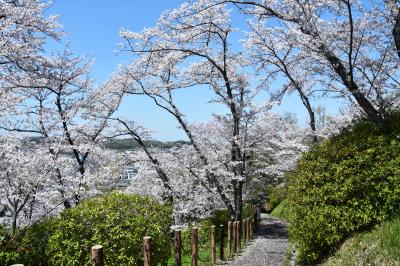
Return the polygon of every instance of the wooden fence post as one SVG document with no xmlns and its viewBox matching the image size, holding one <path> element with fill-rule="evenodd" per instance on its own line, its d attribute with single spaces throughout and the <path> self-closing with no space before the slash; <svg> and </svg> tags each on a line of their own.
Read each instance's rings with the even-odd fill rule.
<svg viewBox="0 0 400 266">
<path fill-rule="evenodd" d="M 250 237 L 254 236 L 253 235 L 253 225 L 252 218 L 250 218 Z M 251 215 L 250 217 L 252 217 Z"/>
<path fill-rule="evenodd" d="M 239 221 L 237 221 L 237 226 L 236 231 L 237 229 L 237 234 L 236 234 L 237 236 L 238 250 L 242 249 L 241 248 L 241 236 L 240 231 L 241 233 L 240 229 L 241 231 L 241 222 Z"/>
<path fill-rule="evenodd" d="M 253 210 L 254 225 L 254 230 L 256 230 L 258 222 L 258 218 L 256 206 L 254 205 L 253 209 L 254 211 Z"/>
<path fill-rule="evenodd" d="M 231 256 L 231 232 L 232 222 L 230 221 L 228 222 L 227 231 L 227 257 L 230 258 Z"/>
<path fill-rule="evenodd" d="M 250 239 L 250 231 L 251 229 L 250 220 L 248 217 L 246 220 L 247 233 L 246 238 L 248 243 Z"/>
<path fill-rule="evenodd" d="M 243 219 L 242 224 L 242 232 L 243 246 L 245 246 L 247 242 L 246 239 L 246 229 L 247 231 L 246 221 L 247 220 Z"/>
<path fill-rule="evenodd" d="M 91 248 L 92 261 L 91 265 L 94 266 L 104 266 L 104 259 L 103 246 L 101 245 L 96 245 Z"/>
<path fill-rule="evenodd" d="M 224 226 L 222 223 L 220 226 L 220 244 L 219 248 L 220 252 L 220 260 L 223 261 L 224 259 Z"/>
<path fill-rule="evenodd" d="M 192 249 L 192 266 L 197 266 L 198 264 L 198 229 L 197 227 L 193 227 L 192 230 L 192 237 L 191 241 Z"/>
<path fill-rule="evenodd" d="M 174 237 L 175 255 L 175 266 L 180 266 L 182 265 L 181 256 L 182 245 L 181 230 L 175 230 L 174 233 Z"/>
<path fill-rule="evenodd" d="M 216 264 L 216 247 L 215 245 L 216 233 L 215 229 L 216 227 L 217 226 L 213 225 L 211 227 L 211 264 L 214 265 Z"/>
<path fill-rule="evenodd" d="M 236 254 L 237 252 L 237 246 L 238 248 L 237 239 L 237 222 L 235 222 L 237 221 L 233 222 L 233 241 L 234 239 L 233 253 Z"/>
<path fill-rule="evenodd" d="M 144 266 L 151 266 L 151 237 L 146 236 L 146 237 L 143 238 L 144 250 L 143 248 L 144 256 Z"/>
<path fill-rule="evenodd" d="M 253 232 L 252 223 L 250 219 L 250 237 L 254 236 L 253 235 Z"/>
</svg>

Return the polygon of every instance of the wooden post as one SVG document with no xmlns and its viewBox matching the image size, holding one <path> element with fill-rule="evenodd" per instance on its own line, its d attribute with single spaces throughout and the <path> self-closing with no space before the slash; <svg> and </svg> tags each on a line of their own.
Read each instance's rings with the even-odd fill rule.
<svg viewBox="0 0 400 266">
<path fill-rule="evenodd" d="M 237 239 L 237 222 L 235 222 L 237 221 L 233 222 L 233 241 L 234 239 L 233 253 L 236 254 L 237 252 L 237 246 L 238 248 Z"/>
<path fill-rule="evenodd" d="M 215 227 L 216 229 L 215 225 L 212 225 L 211 228 L 211 264 L 214 265 L 216 264 L 216 251 L 215 240 L 216 236 Z"/>
<path fill-rule="evenodd" d="M 258 222 L 258 218 L 256 206 L 254 204 L 253 210 L 254 226 L 254 231 L 256 230 Z"/>
<path fill-rule="evenodd" d="M 253 224 L 252 219 L 254 218 L 250 218 L 250 237 L 254 236 L 253 235 Z M 254 216 L 249 216 L 252 217 Z"/>
<path fill-rule="evenodd" d="M 240 229 L 241 231 L 241 222 L 239 221 L 237 221 L 237 226 L 236 231 L 237 229 L 237 234 L 236 234 L 237 236 L 238 250 L 242 249 L 241 248 L 241 236 L 240 231 L 241 233 Z"/>
<path fill-rule="evenodd" d="M 250 220 L 248 217 L 246 220 L 246 226 L 247 228 L 246 233 L 247 231 L 246 239 L 248 243 L 250 239 L 250 231 L 251 229 Z"/>
<path fill-rule="evenodd" d="M 197 266 L 198 264 L 198 229 L 197 227 L 193 227 L 192 230 L 192 237 L 191 241 L 192 249 L 192 266 Z"/>
<path fill-rule="evenodd" d="M 143 238 L 144 248 L 143 250 L 144 254 L 144 266 L 151 266 L 151 237 L 146 236 L 146 237 Z"/>
<path fill-rule="evenodd" d="M 247 220 L 243 219 L 242 224 L 242 234 L 243 246 L 245 246 L 247 241 L 246 240 L 246 229 L 247 231 L 246 221 Z"/>
<path fill-rule="evenodd" d="M 182 264 L 181 257 L 182 243 L 181 234 L 181 230 L 175 230 L 174 233 L 174 237 L 175 255 L 175 266 L 181 266 Z"/>
<path fill-rule="evenodd" d="M 228 222 L 227 231 L 227 257 L 230 258 L 231 256 L 231 232 L 232 222 L 230 221 Z"/>
<path fill-rule="evenodd" d="M 250 218 L 250 237 L 254 236 L 253 235 L 253 233 L 252 222 Z"/>
<path fill-rule="evenodd" d="M 91 265 L 94 266 L 104 266 L 104 261 L 103 246 L 101 245 L 96 245 L 91 248 L 92 261 Z"/>
<path fill-rule="evenodd" d="M 219 248 L 220 252 L 220 260 L 223 261 L 224 259 L 224 225 L 221 224 L 220 227 L 220 244 Z"/>
</svg>

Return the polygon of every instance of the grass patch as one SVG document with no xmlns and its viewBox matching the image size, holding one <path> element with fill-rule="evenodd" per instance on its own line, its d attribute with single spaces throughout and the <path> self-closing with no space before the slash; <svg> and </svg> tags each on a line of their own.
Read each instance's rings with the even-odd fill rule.
<svg viewBox="0 0 400 266">
<path fill-rule="evenodd" d="M 399 265 L 400 259 L 400 217 L 397 217 L 396 219 L 386 222 L 370 231 L 365 233 L 360 233 L 345 241 L 338 251 L 322 265 L 328 266 L 339 265 L 343 266 L 350 265 Z"/>
<path fill-rule="evenodd" d="M 287 204 L 287 200 L 285 199 L 271 212 L 271 216 L 283 219 L 283 220 L 287 220 L 287 212 L 288 208 Z"/>
</svg>

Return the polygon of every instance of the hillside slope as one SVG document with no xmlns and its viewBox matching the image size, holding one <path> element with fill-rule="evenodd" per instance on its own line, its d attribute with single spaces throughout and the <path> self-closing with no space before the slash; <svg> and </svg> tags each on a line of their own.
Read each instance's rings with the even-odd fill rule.
<svg viewBox="0 0 400 266">
<path fill-rule="evenodd" d="M 388 221 L 368 232 L 360 233 L 346 240 L 335 254 L 322 265 L 329 266 L 364 265 L 400 265 L 400 217 L 393 220 Z"/>
</svg>

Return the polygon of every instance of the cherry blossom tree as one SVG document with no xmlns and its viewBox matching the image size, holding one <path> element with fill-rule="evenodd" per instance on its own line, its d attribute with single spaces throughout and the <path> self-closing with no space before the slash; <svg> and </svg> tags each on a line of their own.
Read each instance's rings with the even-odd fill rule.
<svg viewBox="0 0 400 266">
<path fill-rule="evenodd" d="M 386 0 L 383 2 L 387 5 L 391 12 L 391 16 L 393 16 L 388 20 L 393 24 L 392 28 L 393 26 L 392 32 L 396 47 L 399 58 L 400 58 L 400 13 L 399 2 L 396 0 Z"/>
<path fill-rule="evenodd" d="M 211 198 L 215 198 L 216 192 L 212 196 L 202 197 L 211 193 L 203 172 L 198 169 L 202 164 L 192 146 L 184 148 L 180 148 L 176 151 L 171 150 L 166 153 L 154 148 L 147 146 L 145 141 L 151 137 L 151 132 L 138 124 L 131 119 L 124 118 L 117 115 L 108 117 L 112 131 L 111 137 L 118 137 L 128 136 L 139 145 L 142 151 L 137 151 L 132 154 L 129 151 L 123 164 L 128 165 L 135 165 L 138 169 L 138 173 L 135 177 L 133 184 L 129 187 L 127 191 L 139 194 L 151 195 L 164 201 L 168 202 L 174 206 L 174 216 L 176 224 L 183 224 L 197 217 L 202 217 L 214 209 L 217 205 L 209 204 Z M 147 96 L 152 98 L 160 107 L 164 106 L 158 101 L 162 101 L 161 95 L 151 95 L 150 91 L 154 92 L 152 89 L 145 90 L 143 86 L 143 82 L 135 79 L 140 72 L 134 72 L 134 70 L 141 70 L 139 64 L 132 64 L 136 67 L 123 68 L 111 77 L 102 90 L 104 97 L 108 99 L 107 95 L 117 95 L 116 98 L 120 99 L 132 94 L 137 94 L 148 93 Z M 178 117 L 190 133 L 188 125 L 179 114 Z M 142 84 L 140 87 L 143 91 L 138 90 L 138 84 Z"/>
<path fill-rule="evenodd" d="M 91 153 L 100 152 L 99 147 L 103 146 L 107 138 L 107 117 L 113 114 L 119 103 L 114 101 L 116 97 L 103 98 L 104 94 L 100 92 L 103 88 L 94 89 L 88 74 L 89 62 L 85 62 L 82 58 L 73 56 L 70 52 L 66 51 L 55 56 L 46 58 L 45 62 L 35 71 L 26 76 L 20 77 L 7 77 L 7 86 L 15 90 L 15 94 L 21 95 L 22 101 L 15 110 L 8 115 L 6 123 L 1 128 L 8 131 L 26 134 L 32 134 L 40 138 L 41 144 L 47 148 L 52 157 L 58 182 L 61 196 L 64 200 L 64 206 L 67 208 L 71 207 L 70 194 L 73 193 L 75 198 L 75 204 L 79 203 L 82 191 L 84 191 L 88 175 L 87 171 Z M 74 174 L 78 172 L 79 178 Z M 66 157 L 65 153 L 72 156 Z"/>
<path fill-rule="evenodd" d="M 381 128 L 385 128 L 385 119 L 393 101 L 392 97 L 398 89 L 399 62 L 395 46 L 398 26 L 398 4 L 391 1 L 385 1 L 393 4 L 358 2 L 348 0 L 338 1 L 255 1 L 237 0 L 239 1 L 209 1 L 208 7 L 212 8 L 216 5 L 221 4 L 231 3 L 237 6 L 245 13 L 250 15 L 264 24 L 267 34 L 272 31 L 286 37 L 279 41 L 279 47 L 294 47 L 296 54 L 302 58 L 308 59 L 302 64 L 297 64 L 297 68 L 292 71 L 296 73 L 303 73 L 305 69 L 311 69 L 315 82 L 320 84 L 323 92 L 331 92 L 351 98 L 362 109 L 369 119 Z M 196 12 L 202 12 L 208 8 L 204 7 Z"/>
<path fill-rule="evenodd" d="M 47 215 L 57 213 L 62 205 L 67 208 L 72 206 L 72 199 L 78 204 L 81 196 L 90 196 L 104 190 L 119 175 L 120 159 L 114 152 L 105 150 L 104 146 L 109 130 L 107 117 L 112 115 L 118 106 L 119 97 L 115 95 L 105 97 L 102 92 L 105 85 L 96 88 L 88 74 L 90 62 L 82 57 L 76 57 L 67 50 L 50 56 L 43 48 L 48 39 L 59 41 L 63 34 L 59 29 L 56 16 L 47 16 L 43 13 L 50 3 L 37 0 L 0 0 L 0 29 L 1 33 L 0 62 L 0 126 L 2 133 L 1 143 L 3 152 L 1 157 L 3 170 L 1 180 L 1 208 L 6 210 L 6 223 L 14 232 L 18 226 L 24 226 L 34 223 Z"/>
<path fill-rule="evenodd" d="M 17 226 L 24 222 L 19 222 L 20 215 L 25 213 L 27 220 L 32 218 L 35 206 L 41 193 L 48 191 L 52 184 L 51 177 L 52 167 L 48 162 L 50 161 L 46 152 L 28 142 L 14 137 L 5 136 L 1 138 L 0 143 L 2 149 L 1 160 L 0 194 L 1 196 L 0 205 L 5 211 L 10 213 L 10 226 L 13 233 L 15 233 Z"/>
<path fill-rule="evenodd" d="M 192 5 L 184 4 L 175 10 L 165 13 L 154 28 L 144 30 L 141 34 L 122 30 L 121 35 L 126 41 L 125 49 L 141 57 L 132 63 L 126 72 L 136 84 L 129 93 L 146 95 L 152 99 L 156 105 L 172 115 L 183 129 L 205 168 L 209 186 L 215 187 L 231 215 L 241 220 L 242 202 L 242 191 L 244 179 L 243 154 L 240 143 L 245 134 L 241 132 L 246 115 L 251 113 L 251 99 L 256 94 L 248 89 L 248 83 L 243 72 L 243 59 L 240 54 L 230 49 L 229 37 L 232 30 L 229 19 L 229 11 L 220 6 L 189 16 L 195 10 L 201 7 L 203 3 L 199 1 Z M 230 152 L 231 163 L 227 166 L 234 175 L 232 180 L 234 204 L 232 204 L 224 191 L 224 188 L 215 173 L 209 170 L 211 163 L 200 146 L 188 124 L 174 101 L 174 90 L 195 85 L 206 85 L 214 91 L 216 97 L 215 101 L 224 105 L 230 114 L 221 119 L 231 126 L 228 132 L 231 147 Z"/>
<path fill-rule="evenodd" d="M 291 93 L 296 92 L 307 111 L 309 116 L 309 125 L 312 132 L 314 144 L 318 141 L 316 133 L 316 120 L 313 106 L 312 108 L 310 97 L 312 96 L 314 84 L 312 75 L 306 67 L 299 69 L 298 65 L 307 66 L 307 59 L 301 57 L 305 55 L 296 52 L 296 48 L 290 43 L 283 46 L 280 41 L 290 37 L 284 32 L 265 27 L 263 22 L 259 21 L 256 23 L 248 23 L 252 31 L 247 34 L 246 47 L 249 54 L 249 61 L 256 67 L 256 71 L 262 76 L 259 86 L 269 89 L 273 100 L 281 101 L 284 96 Z M 288 81 L 276 89 L 276 86 L 271 86 L 271 81 L 282 76 Z"/>
<path fill-rule="evenodd" d="M 128 152 L 126 157 L 127 163 L 136 167 L 138 172 L 125 192 L 145 195 L 150 195 L 164 201 L 166 200 L 165 193 L 174 200 L 172 202 L 174 213 L 174 217 L 175 225 L 184 225 L 210 215 L 216 208 L 224 206 L 219 199 L 218 195 L 215 191 L 208 188 L 201 163 L 198 158 L 191 145 L 185 145 L 181 147 L 176 147 L 166 150 L 162 150 L 154 148 L 148 148 L 153 157 L 157 157 L 158 165 L 154 164 L 143 150 L 139 150 L 132 152 Z M 159 168 L 169 177 L 168 187 L 165 186 L 158 173 Z"/>
<path fill-rule="evenodd" d="M 22 79 L 24 75 L 29 75 L 30 72 L 37 71 L 40 65 L 43 61 L 44 53 L 43 46 L 47 38 L 52 38 L 58 41 L 62 34 L 59 30 L 59 25 L 56 16 L 44 16 L 44 10 L 50 5 L 42 1 L 34 0 L 2 0 L 0 3 L 0 30 L 1 34 L 0 47 L 0 112 L 3 113 L 18 103 L 21 99 L 12 93 L 14 92 L 8 86 L 4 86 L 5 80 L 14 77 L 18 77 Z"/>
<path fill-rule="evenodd" d="M 133 182 L 126 191 L 141 194 L 151 195 L 163 200 L 165 192 L 172 194 L 174 210 L 175 224 L 187 224 L 195 218 L 208 216 L 216 208 L 220 208 L 225 206 L 214 186 L 210 187 L 207 181 L 207 170 L 212 172 L 218 179 L 227 195 L 233 195 L 233 187 L 231 181 L 236 176 L 230 169 L 231 161 L 230 157 L 231 149 L 230 137 L 226 132 L 230 127 L 229 123 L 224 123 L 217 117 L 206 123 L 192 123 L 188 125 L 199 147 L 210 162 L 205 168 L 191 144 L 165 151 L 151 148 L 147 150 L 158 160 L 157 168 L 143 151 L 130 152 L 127 156 L 129 162 L 138 168 L 138 173 L 134 178 Z M 243 199 L 249 202 L 257 202 L 261 200 L 256 192 L 268 184 L 278 184 L 283 182 L 283 175 L 294 168 L 302 153 L 308 149 L 310 141 L 305 133 L 306 129 L 301 129 L 295 124 L 281 116 L 270 112 L 258 113 L 253 122 L 247 124 L 247 139 L 243 146 L 246 158 L 242 163 L 246 164 L 246 169 L 243 193 Z M 169 188 L 165 188 L 155 169 L 162 168 L 163 172 L 169 177 Z"/>
</svg>

